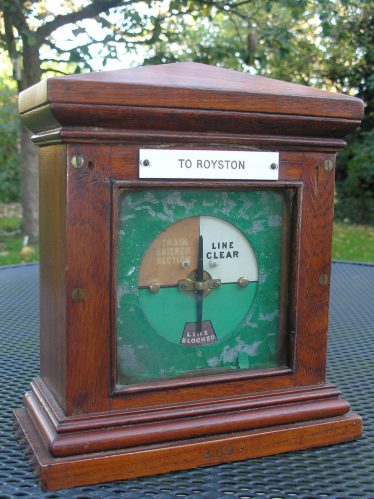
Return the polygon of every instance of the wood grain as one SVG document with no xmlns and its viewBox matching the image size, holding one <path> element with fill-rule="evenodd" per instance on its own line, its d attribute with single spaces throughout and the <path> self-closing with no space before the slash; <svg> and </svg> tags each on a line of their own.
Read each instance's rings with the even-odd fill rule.
<svg viewBox="0 0 374 499">
<path fill-rule="evenodd" d="M 33 140 L 41 146 L 40 163 L 41 238 L 41 376 L 33 381 L 24 401 L 24 409 L 15 412 L 16 434 L 25 444 L 46 490 L 192 468 L 350 440 L 361 435 L 361 419 L 349 411 L 349 406 L 335 386 L 325 383 L 330 265 L 335 172 L 326 167 L 325 160 L 335 161 L 335 153 L 345 145 L 344 136 L 355 129 L 362 116 L 363 104 L 356 98 L 191 63 L 185 63 L 51 79 L 24 92 L 19 102 L 23 120 L 36 134 Z M 117 200 L 121 189 L 155 189 L 160 187 L 233 190 L 272 189 L 287 193 L 293 200 L 284 235 L 281 330 L 287 352 L 285 364 L 275 368 L 164 380 L 117 388 L 116 383 L 116 266 Z M 139 148 L 280 151 L 279 181 L 142 181 L 138 175 Z"/>
<path fill-rule="evenodd" d="M 171 108 L 130 106 L 117 106 L 101 105 L 99 109 L 96 105 L 68 104 L 54 103 L 28 112 L 23 115 L 23 121 L 33 132 L 38 133 L 47 129 L 53 130 L 59 127 L 91 127 L 103 129 L 117 129 L 124 122 L 126 130 L 158 131 L 162 130 L 175 133 L 179 131 L 194 133 L 198 132 L 229 133 L 281 135 L 286 125 L 290 135 L 312 137 L 326 137 L 337 138 L 346 136 L 359 125 L 359 120 L 343 118 L 330 118 L 306 116 L 244 112 L 206 110 Z"/>
<path fill-rule="evenodd" d="M 66 279 L 67 309 L 66 313 L 67 325 L 66 333 L 67 351 L 67 399 L 66 410 L 67 414 L 108 409 L 109 388 L 108 384 L 110 357 L 109 341 L 110 329 L 110 309 L 109 300 L 110 278 L 110 183 L 108 174 L 110 158 L 109 148 L 93 146 L 73 146 L 68 147 L 67 170 L 67 208 L 66 221 L 67 257 L 66 262 L 67 266 Z M 72 158 L 82 154 L 85 164 L 79 169 L 72 167 Z M 84 290 L 84 299 L 77 301 L 73 297 L 73 290 L 78 288 Z"/>
<path fill-rule="evenodd" d="M 121 479 L 126 479 L 182 470 L 228 462 L 238 461 L 292 451 L 349 441 L 358 437 L 362 431 L 361 417 L 354 413 L 349 413 L 343 416 L 290 425 L 286 425 L 224 435 L 214 436 L 157 446 L 150 446 L 113 452 L 57 459 L 51 457 L 35 431 L 31 421 L 23 410 L 16 410 L 14 416 L 16 434 L 27 454 L 44 490 L 53 490 L 98 483 Z"/>
<path fill-rule="evenodd" d="M 66 262 L 66 158 L 67 154 L 65 145 L 58 145 L 40 149 L 40 261 L 40 338 L 41 374 L 46 384 L 56 398 L 62 408 L 65 408 L 66 398 L 66 339 L 65 335 L 66 323 L 66 276 L 65 272 Z"/>
<path fill-rule="evenodd" d="M 118 449 L 162 442 L 180 441 L 189 438 L 224 433 L 231 433 L 251 429 L 305 421 L 342 415 L 348 412 L 350 404 L 339 398 L 305 401 L 301 403 L 290 403 L 252 409 L 236 411 L 230 411 L 214 414 L 207 414 L 203 417 L 194 416 L 189 418 L 179 417 L 168 420 L 154 422 L 147 424 L 135 424 L 128 426 L 107 427 L 103 429 L 66 433 L 57 435 L 52 433 L 52 428 L 43 420 L 44 414 L 38 414 L 34 406 L 33 411 L 38 417 L 32 420 L 41 423 L 38 430 L 48 444 L 49 451 L 54 457 L 59 457 Z M 31 408 L 30 402 L 26 407 Z"/>
<path fill-rule="evenodd" d="M 334 188 L 334 170 L 327 172 L 324 167 L 324 161 L 328 159 L 335 162 L 335 155 L 304 154 L 303 160 L 304 170 L 304 181 L 302 211 L 300 215 L 300 261 L 298 273 L 297 289 L 296 326 L 296 362 L 297 382 L 316 384 L 324 381 L 325 377 L 327 346 L 328 318 L 333 218 Z"/>
<path fill-rule="evenodd" d="M 276 150 L 287 151 L 312 151 L 335 152 L 345 147 L 347 142 L 339 138 L 310 137 L 289 135 L 247 134 L 212 133 L 208 131 L 203 134 L 194 132 L 174 131 L 170 132 L 155 130 L 151 131 L 95 128 L 64 127 L 41 132 L 31 137 L 37 145 L 51 145 L 63 142 L 70 143 L 120 144 L 132 147 L 136 146 L 169 147 L 186 147 L 186 142 L 193 148 L 204 146 L 209 148 L 220 147 L 239 150 L 243 149 L 272 151 Z"/>
<path fill-rule="evenodd" d="M 148 66 L 127 70 L 108 71 L 54 78 L 47 81 L 47 98 L 49 102 L 103 105 L 116 105 L 155 106 L 178 108 L 189 108 L 193 100 L 196 109 L 214 109 L 303 115 L 362 119 L 363 113 L 363 102 L 353 97 L 271 79 L 195 63 L 177 63 L 157 66 Z M 21 114 L 46 103 L 44 84 L 41 90 L 27 90 L 20 96 L 20 110 Z"/>
</svg>

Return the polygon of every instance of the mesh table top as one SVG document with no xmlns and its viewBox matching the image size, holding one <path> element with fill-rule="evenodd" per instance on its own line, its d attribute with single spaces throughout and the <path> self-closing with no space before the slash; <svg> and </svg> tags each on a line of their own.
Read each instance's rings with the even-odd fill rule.
<svg viewBox="0 0 374 499">
<path fill-rule="evenodd" d="M 374 498 L 374 269 L 374 265 L 335 262 L 333 266 L 329 339 L 328 380 L 338 386 L 355 411 L 364 418 L 364 436 L 357 441 L 326 447 L 169 474 L 46 493 L 41 491 L 30 469 L 27 461 L 14 438 L 12 430 L 11 409 L 22 406 L 22 398 L 32 378 L 38 374 L 39 366 L 38 265 L 28 265 L 0 268 L 0 304 L 1 378 L 0 401 L 0 499 L 20 497 L 45 498 L 71 497 L 76 499 L 95 498 L 119 498 L 134 499 L 146 497 L 161 499 L 178 498 L 219 498 L 228 497 L 241 498 L 302 499 L 325 498 L 349 499 L 354 498 Z"/>
</svg>

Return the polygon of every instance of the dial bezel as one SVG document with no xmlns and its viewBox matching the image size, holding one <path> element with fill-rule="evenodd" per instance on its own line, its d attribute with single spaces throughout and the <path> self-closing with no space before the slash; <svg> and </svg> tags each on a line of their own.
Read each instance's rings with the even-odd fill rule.
<svg viewBox="0 0 374 499">
<path fill-rule="evenodd" d="M 121 393 L 138 392 L 164 388 L 168 386 L 178 387 L 208 384 L 228 380 L 249 379 L 293 373 L 293 361 L 295 357 L 293 336 L 291 332 L 293 320 L 291 315 L 293 309 L 290 297 L 295 293 L 288 286 L 290 273 L 294 271 L 295 262 L 290 261 L 291 253 L 294 249 L 298 236 L 297 224 L 294 223 L 298 215 L 301 199 L 302 184 L 298 182 L 283 182 L 271 185 L 266 182 L 238 182 L 234 184 L 230 182 L 215 182 L 207 186 L 203 185 L 205 190 L 236 191 L 257 190 L 261 191 L 273 189 L 279 192 L 284 192 L 289 198 L 290 204 L 283 230 L 282 273 L 280 281 L 281 288 L 280 319 L 280 326 L 279 341 L 284 342 L 286 363 L 279 367 L 261 368 L 254 370 L 241 370 L 222 373 L 199 373 L 183 378 L 176 377 L 164 379 L 150 380 L 125 385 L 117 383 L 117 365 L 116 360 L 117 354 L 116 337 L 116 307 L 112 305 L 112 385 L 113 393 Z M 118 200 L 121 192 L 134 189 L 159 189 L 163 190 L 174 189 L 202 189 L 201 183 L 197 181 L 182 182 L 178 181 L 163 182 L 162 187 L 158 181 L 118 181 L 113 184 L 113 249 L 112 253 L 113 261 L 112 270 L 117 269 L 117 256 L 115 250 L 117 246 L 118 214 Z M 112 304 L 116 302 L 116 276 L 114 271 L 112 277 Z M 291 232 L 291 227 L 297 229 Z"/>
</svg>

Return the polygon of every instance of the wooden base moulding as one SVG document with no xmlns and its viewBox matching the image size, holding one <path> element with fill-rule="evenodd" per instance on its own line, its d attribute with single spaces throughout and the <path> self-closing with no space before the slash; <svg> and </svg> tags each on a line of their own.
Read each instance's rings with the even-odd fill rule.
<svg viewBox="0 0 374 499">
<path fill-rule="evenodd" d="M 44 490 L 53 490 L 122 479 L 134 478 L 259 457 L 353 440 L 362 434 L 361 416 L 349 411 L 349 404 L 339 396 L 338 390 L 331 385 L 292 390 L 245 398 L 241 397 L 236 403 L 236 410 L 209 413 L 210 403 L 198 410 L 205 416 L 184 413 L 173 410 L 175 416 L 156 421 L 120 425 L 120 421 L 130 419 L 127 413 L 114 415 L 112 426 L 100 419 L 100 415 L 66 418 L 59 423 L 52 422 L 51 411 L 31 391 L 26 394 L 25 409 L 17 409 L 14 413 L 15 430 L 18 439 L 25 448 Z"/>
</svg>

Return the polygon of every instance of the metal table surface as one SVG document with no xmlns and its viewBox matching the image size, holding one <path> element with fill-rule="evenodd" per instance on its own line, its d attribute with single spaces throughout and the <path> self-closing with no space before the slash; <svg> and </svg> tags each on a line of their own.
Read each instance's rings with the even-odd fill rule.
<svg viewBox="0 0 374 499">
<path fill-rule="evenodd" d="M 49 498 L 72 497 L 77 499 L 94 498 L 119 498 L 134 499 L 148 497 L 160 499 L 177 498 L 247 498 L 298 499 L 331 498 L 347 499 L 356 498 L 374 498 L 374 266 L 334 261 L 332 279 L 329 342 L 328 380 L 337 385 L 354 410 L 362 416 L 364 421 L 364 436 L 357 441 L 332 446 L 176 473 L 47 493 L 41 491 L 12 433 L 11 409 L 22 405 L 22 397 L 32 377 L 39 373 L 38 265 L 28 265 L 0 268 L 0 332 L 1 348 L 0 481 L 0 499 L 20 497 L 44 497 Z"/>
</svg>

